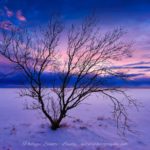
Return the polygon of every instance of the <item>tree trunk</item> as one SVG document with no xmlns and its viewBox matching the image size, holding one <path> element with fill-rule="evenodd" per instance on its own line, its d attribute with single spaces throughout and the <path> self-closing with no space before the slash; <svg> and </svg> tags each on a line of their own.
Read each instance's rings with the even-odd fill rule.
<svg viewBox="0 0 150 150">
<path fill-rule="evenodd" d="M 56 129 L 60 128 L 60 124 L 62 120 L 65 116 L 65 112 L 61 112 L 60 117 L 57 119 L 52 121 L 51 124 L 51 129 L 54 130 L 58 130 Z"/>
<path fill-rule="evenodd" d="M 56 120 L 57 121 L 53 121 L 51 124 L 51 129 L 53 130 L 57 130 L 60 126 L 60 121 Z"/>
</svg>

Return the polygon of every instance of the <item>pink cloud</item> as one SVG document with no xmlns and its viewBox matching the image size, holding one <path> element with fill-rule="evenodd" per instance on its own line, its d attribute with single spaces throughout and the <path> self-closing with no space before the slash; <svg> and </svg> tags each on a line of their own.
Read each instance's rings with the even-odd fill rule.
<svg viewBox="0 0 150 150">
<path fill-rule="evenodd" d="M 11 21 L 7 20 L 5 21 L 0 22 L 0 28 L 7 30 L 18 30 L 18 29 Z"/>
<path fill-rule="evenodd" d="M 6 7 L 4 7 L 7 15 L 8 17 L 12 17 L 14 15 L 13 11 L 10 10 Z"/>
<path fill-rule="evenodd" d="M 23 15 L 21 10 L 19 10 L 16 12 L 16 16 L 18 20 L 22 21 L 26 21 L 26 17 Z"/>
<path fill-rule="evenodd" d="M 7 21 L 4 21 L 0 22 L 0 28 L 7 30 L 11 30 L 15 29 L 15 27 L 12 22 L 11 23 L 8 19 Z"/>
</svg>

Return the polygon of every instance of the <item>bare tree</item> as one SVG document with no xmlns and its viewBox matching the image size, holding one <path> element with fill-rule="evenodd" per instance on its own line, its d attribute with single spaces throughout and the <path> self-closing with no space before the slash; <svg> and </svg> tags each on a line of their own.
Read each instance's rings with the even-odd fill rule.
<svg viewBox="0 0 150 150">
<path fill-rule="evenodd" d="M 62 23 L 61 23 L 59 18 L 57 17 L 53 17 L 49 22 L 47 26 L 43 28 L 40 27 L 38 30 L 34 30 L 33 32 L 28 32 L 28 30 L 19 28 L 13 29 L 10 31 L 5 30 L 1 29 L 2 38 L 1 36 L 0 54 L 6 58 L 11 62 L 15 64 L 15 66 L 14 70 L 18 70 L 22 72 L 24 75 L 30 87 L 25 89 L 21 91 L 20 95 L 23 96 L 27 96 L 31 97 L 36 100 L 37 100 L 38 104 L 37 105 L 35 104 L 33 108 L 41 109 L 44 114 L 49 120 L 53 125 L 54 121 L 52 117 L 48 112 L 45 105 L 44 99 L 44 90 L 42 87 L 42 76 L 44 72 L 46 70 L 51 68 L 54 63 L 54 56 L 57 45 L 59 40 L 59 36 L 63 29 Z"/>
<path fill-rule="evenodd" d="M 10 33 L 3 32 L 3 36 L 0 54 L 16 64 L 17 69 L 22 70 L 26 78 L 29 83 L 30 87 L 25 89 L 21 92 L 21 96 L 27 96 L 31 97 L 35 100 L 30 108 L 42 110 L 42 111 L 51 124 L 51 128 L 55 130 L 60 127 L 60 123 L 67 115 L 68 111 L 76 107 L 86 100 L 91 94 L 96 93 L 102 94 L 108 97 L 111 101 L 113 105 L 113 115 L 117 122 L 117 127 L 123 129 L 130 129 L 128 123 L 129 120 L 127 112 L 127 104 L 132 105 L 136 105 L 136 102 L 127 95 L 122 89 L 115 87 L 106 87 L 105 81 L 106 83 L 105 77 L 110 76 L 120 77 L 122 76 L 111 67 L 114 61 L 122 60 L 121 58 L 130 56 L 130 44 L 121 41 L 122 36 L 124 35 L 124 31 L 119 28 L 113 30 L 112 32 L 102 33 L 97 24 L 94 16 L 89 16 L 79 25 L 72 25 L 67 33 L 67 48 L 62 50 L 63 56 L 58 55 L 57 47 L 60 35 L 63 29 L 62 25 L 59 19 L 55 18 L 51 20 L 46 28 L 41 28 L 39 34 L 38 32 L 36 38 L 30 33 L 19 30 L 14 30 Z M 52 88 L 46 88 L 46 86 L 43 82 L 42 77 L 45 71 L 55 72 L 57 76 L 52 79 L 50 84 Z M 126 100 L 126 103 L 113 95 L 112 92 L 117 92 L 125 96 Z"/>
</svg>

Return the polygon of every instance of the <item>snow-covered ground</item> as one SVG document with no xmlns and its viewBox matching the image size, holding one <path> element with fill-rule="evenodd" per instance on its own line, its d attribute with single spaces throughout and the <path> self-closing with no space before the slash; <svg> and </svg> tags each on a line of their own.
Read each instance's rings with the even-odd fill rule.
<svg viewBox="0 0 150 150">
<path fill-rule="evenodd" d="M 0 89 L 0 150 L 65 150 L 150 150 L 150 89 L 129 89 L 128 94 L 136 98 L 138 101 L 143 103 L 143 104 L 138 113 L 133 107 L 130 111 L 130 117 L 135 125 L 134 130 L 137 130 L 136 134 L 131 133 L 127 133 L 126 137 L 122 137 L 117 134 L 117 130 L 113 119 L 111 119 L 111 109 L 109 101 L 102 97 L 98 97 L 95 95 L 91 96 L 86 102 L 86 103 L 73 110 L 68 114 L 72 117 L 67 118 L 63 122 L 62 128 L 61 128 L 56 131 L 51 131 L 46 120 L 43 120 L 41 115 L 39 112 L 24 110 L 24 99 L 20 99 L 17 93 L 19 91 L 16 89 Z"/>
</svg>

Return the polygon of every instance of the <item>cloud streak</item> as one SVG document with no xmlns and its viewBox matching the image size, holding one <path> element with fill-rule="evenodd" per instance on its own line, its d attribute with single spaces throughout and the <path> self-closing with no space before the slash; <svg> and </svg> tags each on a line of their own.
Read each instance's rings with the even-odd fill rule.
<svg viewBox="0 0 150 150">
<path fill-rule="evenodd" d="M 140 61 L 142 62 L 138 62 L 125 65 L 125 66 L 129 66 L 142 65 L 150 65 L 150 62 Z"/>
<path fill-rule="evenodd" d="M 150 69 L 150 66 L 129 66 L 131 67 L 125 66 L 114 66 L 109 68 L 114 69 Z"/>
<path fill-rule="evenodd" d="M 4 8 L 8 17 L 12 17 L 14 15 L 13 11 L 9 10 L 6 6 Z"/>
<path fill-rule="evenodd" d="M 16 13 L 16 17 L 19 21 L 23 21 L 23 22 L 27 20 L 25 16 L 23 14 L 21 10 L 18 10 Z"/>
</svg>

